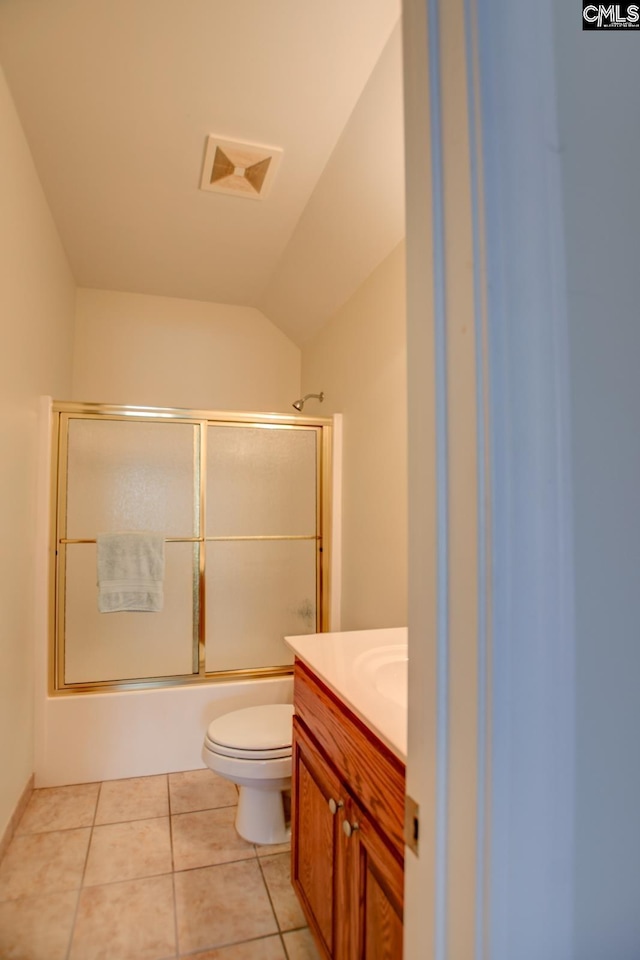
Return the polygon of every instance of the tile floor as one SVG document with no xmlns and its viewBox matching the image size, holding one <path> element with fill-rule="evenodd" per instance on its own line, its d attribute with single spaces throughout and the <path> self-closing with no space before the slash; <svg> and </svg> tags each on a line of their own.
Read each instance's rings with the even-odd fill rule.
<svg viewBox="0 0 640 960">
<path fill-rule="evenodd" d="M 194 960 L 315 960 L 319 957 L 290 883 L 288 845 L 258 847 L 239 838 L 233 826 L 237 796 L 235 787 L 206 769 L 184 773 L 37 790 L 33 795 L 0 865 L 0 959 L 5 960 L 168 960 L 190 956 Z"/>
</svg>

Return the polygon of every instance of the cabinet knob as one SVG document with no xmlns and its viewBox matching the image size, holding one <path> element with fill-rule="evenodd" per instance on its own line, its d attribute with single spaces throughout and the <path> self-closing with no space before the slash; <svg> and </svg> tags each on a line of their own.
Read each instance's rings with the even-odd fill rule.
<svg viewBox="0 0 640 960">
<path fill-rule="evenodd" d="M 352 825 L 348 820 L 344 820 L 342 825 L 344 832 L 347 837 L 351 837 L 352 833 L 359 829 L 359 824 L 355 822 Z"/>
<path fill-rule="evenodd" d="M 333 798 L 329 798 L 328 804 L 331 814 L 334 816 L 338 809 L 342 808 L 344 806 L 343 801 L 339 800 L 337 801 Z"/>
</svg>

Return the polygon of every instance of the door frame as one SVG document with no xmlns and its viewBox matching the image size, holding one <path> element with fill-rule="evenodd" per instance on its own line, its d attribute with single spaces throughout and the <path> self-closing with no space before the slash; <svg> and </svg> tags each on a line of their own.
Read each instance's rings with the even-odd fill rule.
<svg viewBox="0 0 640 960">
<path fill-rule="evenodd" d="M 405 119 L 407 158 L 407 234 L 410 536 L 409 613 L 410 674 L 407 791 L 420 805 L 420 852 L 417 858 L 407 849 L 405 958 L 564 958 L 572 956 L 573 752 L 575 680 L 568 348 L 560 152 L 558 147 L 552 2 L 543 0 L 534 9 L 508 0 L 404 0 Z"/>
</svg>

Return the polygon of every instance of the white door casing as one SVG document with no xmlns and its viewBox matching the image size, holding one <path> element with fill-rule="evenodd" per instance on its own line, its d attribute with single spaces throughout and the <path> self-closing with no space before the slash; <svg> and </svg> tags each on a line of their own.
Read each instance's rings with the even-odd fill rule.
<svg viewBox="0 0 640 960">
<path fill-rule="evenodd" d="M 526 960 L 567 960 L 571 955 L 572 745 L 574 685 L 566 322 L 560 179 L 555 144 L 556 104 L 550 0 L 531 8 L 505 0 L 404 0 L 407 191 L 410 572 L 409 627 L 410 651 L 408 793 L 420 803 L 420 853 L 406 855 L 406 960 Z"/>
</svg>

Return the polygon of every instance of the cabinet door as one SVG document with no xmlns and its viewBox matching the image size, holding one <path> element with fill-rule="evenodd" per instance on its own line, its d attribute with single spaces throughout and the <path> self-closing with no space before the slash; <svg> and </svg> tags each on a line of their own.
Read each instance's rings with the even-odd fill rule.
<svg viewBox="0 0 640 960">
<path fill-rule="evenodd" d="M 292 805 L 294 813 L 292 828 L 292 882 L 317 941 L 327 957 L 333 960 L 343 957 L 341 929 L 342 924 L 338 915 L 340 901 L 342 860 L 339 843 L 341 818 L 336 815 L 344 801 L 343 790 L 339 780 L 325 759 L 319 754 L 315 745 L 294 716 L 293 742 Z"/>
<path fill-rule="evenodd" d="M 345 820 L 350 826 L 350 836 L 345 836 L 348 864 L 347 868 L 351 876 L 351 891 L 349 917 L 352 939 L 350 953 L 353 960 L 401 960 L 403 939 L 403 866 L 397 857 L 387 845 L 370 819 L 354 801 L 349 801 L 345 811 Z"/>
</svg>

